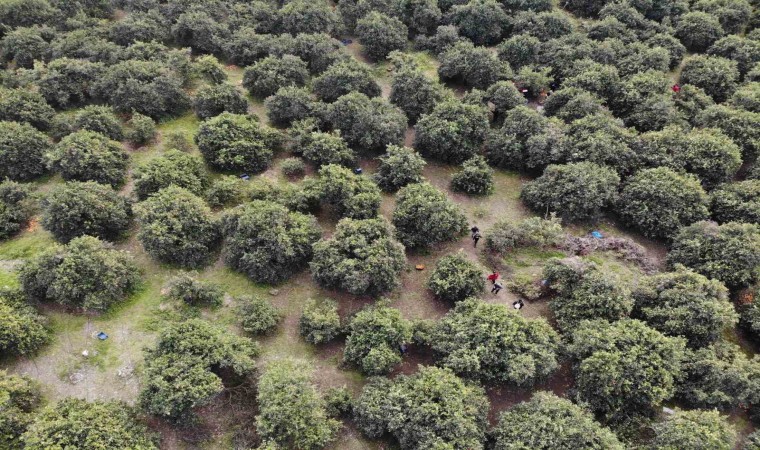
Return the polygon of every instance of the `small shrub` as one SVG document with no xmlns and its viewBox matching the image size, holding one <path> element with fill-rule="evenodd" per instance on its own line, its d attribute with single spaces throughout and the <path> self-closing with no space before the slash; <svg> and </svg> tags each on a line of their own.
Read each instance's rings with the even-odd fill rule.
<svg viewBox="0 0 760 450">
<path fill-rule="evenodd" d="M 242 201 L 244 194 L 244 186 L 242 180 L 238 177 L 231 175 L 226 175 L 215 180 L 207 190 L 205 196 L 207 202 L 211 207 L 218 208 L 228 206 L 235 205 Z"/>
<path fill-rule="evenodd" d="M 375 180 L 382 189 L 387 192 L 393 192 L 409 184 L 422 182 L 422 171 L 426 163 L 424 159 L 411 148 L 392 145 L 388 145 L 386 154 L 380 157 L 380 164 L 375 175 Z"/>
<path fill-rule="evenodd" d="M 344 352 L 344 362 L 354 364 L 364 373 L 368 375 L 380 375 L 388 373 L 393 367 L 401 361 L 400 345 L 409 342 L 412 337 L 411 324 L 402 317 L 399 310 L 388 306 L 387 302 L 381 301 L 374 305 L 367 306 L 356 314 L 347 327 L 348 335 Z"/>
<path fill-rule="evenodd" d="M 156 135 L 156 124 L 153 119 L 145 115 L 135 112 L 128 123 L 130 129 L 126 136 L 128 140 L 138 145 L 144 145 L 153 141 Z"/>
<path fill-rule="evenodd" d="M 326 407 L 328 415 L 335 417 L 344 415 L 350 412 L 352 400 L 351 395 L 347 388 L 344 386 L 342 387 L 335 387 L 331 388 L 326 392 L 325 397 Z"/>
<path fill-rule="evenodd" d="M 319 301 L 309 299 L 304 307 L 299 323 L 299 331 L 306 341 L 316 345 L 325 343 L 330 341 L 340 333 L 340 319 L 337 308 L 337 303 L 331 300 Z"/>
<path fill-rule="evenodd" d="M 281 170 L 283 174 L 287 177 L 292 178 L 299 178 L 304 176 L 306 169 L 306 165 L 302 160 L 298 158 L 292 157 L 284 160 L 281 164 Z"/>
<path fill-rule="evenodd" d="M 32 210 L 30 206 L 29 198 L 31 191 L 27 186 L 13 181 L 6 180 L 0 184 L 0 240 L 8 238 L 21 231 L 21 230 L 32 216 Z"/>
<path fill-rule="evenodd" d="M 198 274 L 191 274 L 186 273 L 173 277 L 168 283 L 168 288 L 167 297 L 171 299 L 181 301 L 187 305 L 196 306 L 219 306 L 223 303 L 224 293 L 223 289 L 220 285 L 213 283 L 200 281 L 195 278 Z"/>
<path fill-rule="evenodd" d="M 241 318 L 241 325 L 244 331 L 251 334 L 262 334 L 274 329 L 282 318 L 282 314 L 269 302 L 261 298 L 252 296 L 245 296 L 238 299 L 240 305 L 238 309 L 238 313 Z"/>
<path fill-rule="evenodd" d="M 484 157 L 478 155 L 466 161 L 462 164 L 463 170 L 455 174 L 451 182 L 451 186 L 453 190 L 473 195 L 488 195 L 492 193 L 494 188 L 493 171 L 488 165 Z"/>
<path fill-rule="evenodd" d="M 428 283 L 428 287 L 433 293 L 438 298 L 448 302 L 458 302 L 471 297 L 478 297 L 482 294 L 484 287 L 484 279 L 482 269 L 476 264 L 467 259 L 463 252 L 445 256 L 438 261 Z"/>
<path fill-rule="evenodd" d="M 78 112 L 74 117 L 73 126 L 75 130 L 87 130 L 99 133 L 115 141 L 120 141 L 123 137 L 122 125 L 110 107 L 104 106 L 90 105 Z"/>
<path fill-rule="evenodd" d="M 498 221 L 488 232 L 485 239 L 486 248 L 492 252 L 503 255 L 516 248 L 529 247 L 538 247 L 555 246 L 559 244 L 564 234 L 560 221 L 553 213 L 548 220 L 537 217 L 532 217 L 515 224 L 506 220 Z"/>
</svg>

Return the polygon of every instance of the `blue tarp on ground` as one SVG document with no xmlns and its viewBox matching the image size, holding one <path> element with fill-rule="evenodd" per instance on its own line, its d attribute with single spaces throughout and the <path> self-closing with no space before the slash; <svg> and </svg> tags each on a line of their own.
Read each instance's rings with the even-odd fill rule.
<svg viewBox="0 0 760 450">
<path fill-rule="evenodd" d="M 602 239 L 603 237 L 602 233 L 598 231 L 592 231 L 591 234 L 591 236 L 597 239 Z"/>
<path fill-rule="evenodd" d="M 106 340 L 108 337 L 107 333 L 101 332 L 97 334 L 97 338 L 100 340 Z"/>
</svg>

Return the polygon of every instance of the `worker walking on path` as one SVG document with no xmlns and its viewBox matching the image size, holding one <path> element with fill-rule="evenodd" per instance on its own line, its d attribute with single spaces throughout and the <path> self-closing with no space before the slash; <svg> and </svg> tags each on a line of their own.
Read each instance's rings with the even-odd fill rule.
<svg viewBox="0 0 760 450">
<path fill-rule="evenodd" d="M 503 289 L 503 286 L 501 282 L 497 280 L 497 281 L 494 282 L 491 292 L 492 293 L 495 295 L 496 295 L 500 292 L 499 291 Z"/>
<path fill-rule="evenodd" d="M 497 271 L 495 271 L 487 277 L 487 280 L 491 281 L 493 285 L 499 279 L 500 275 Z"/>
<path fill-rule="evenodd" d="M 474 243 L 474 247 L 477 247 L 477 244 L 480 239 L 481 239 L 481 235 L 479 232 L 475 232 L 472 236 L 472 239 Z"/>
</svg>

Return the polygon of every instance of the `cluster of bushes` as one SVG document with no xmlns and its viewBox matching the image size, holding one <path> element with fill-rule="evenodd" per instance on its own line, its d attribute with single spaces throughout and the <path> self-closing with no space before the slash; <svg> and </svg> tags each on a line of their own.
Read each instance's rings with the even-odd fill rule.
<svg viewBox="0 0 760 450">
<path fill-rule="evenodd" d="M 253 358 L 259 353 L 258 345 L 249 339 L 229 333 L 225 328 L 207 322 L 201 319 L 190 319 L 184 322 L 170 324 L 161 332 L 155 347 L 146 351 L 143 378 L 143 385 L 139 398 L 140 405 L 146 412 L 172 420 L 186 420 L 191 417 L 193 408 L 206 404 L 225 389 L 221 377 L 211 369 L 221 369 L 240 377 L 250 374 L 254 368 Z"/>
</svg>

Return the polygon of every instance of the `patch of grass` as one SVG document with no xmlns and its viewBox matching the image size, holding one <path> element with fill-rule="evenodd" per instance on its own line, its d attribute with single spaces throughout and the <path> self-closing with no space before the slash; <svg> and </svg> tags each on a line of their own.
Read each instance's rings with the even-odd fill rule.
<svg viewBox="0 0 760 450">
<path fill-rule="evenodd" d="M 9 288 L 15 288 L 19 286 L 19 282 L 18 277 L 15 273 L 2 270 L 0 270 L 0 288 L 8 287 Z"/>
<path fill-rule="evenodd" d="M 33 257 L 51 246 L 55 245 L 55 242 L 50 234 L 41 228 L 31 231 L 26 231 L 12 240 L 7 241 L 0 244 L 0 260 L 6 260 L 27 259 Z"/>
</svg>

